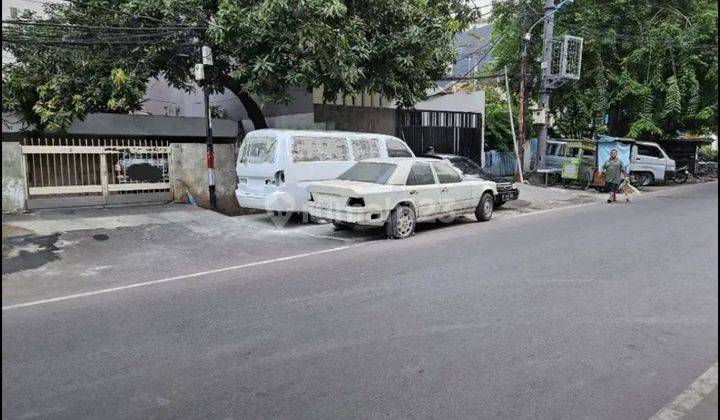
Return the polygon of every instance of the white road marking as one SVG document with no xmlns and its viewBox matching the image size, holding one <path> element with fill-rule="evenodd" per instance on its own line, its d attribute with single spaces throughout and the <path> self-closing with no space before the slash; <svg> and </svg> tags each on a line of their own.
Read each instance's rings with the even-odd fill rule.
<svg viewBox="0 0 720 420">
<path fill-rule="evenodd" d="M 3 306 L 2 311 L 34 306 L 102 294 L 116 292 L 129 289 L 154 285 L 212 274 L 241 269 L 316 255 L 334 252 L 369 244 L 374 242 L 378 242 L 383 240 L 374 240 L 317 251 L 273 259 L 254 262 L 233 266 L 161 279 L 122 286 L 75 294 L 11 305 Z M 600 202 L 591 202 L 570 206 L 547 209 L 508 217 L 508 219 L 519 217 L 542 214 L 550 212 L 592 205 L 602 203 Z M 670 190 L 662 190 L 649 192 L 642 194 L 645 196 L 665 192 L 675 191 L 699 185 L 700 184 L 694 184 L 680 187 L 676 187 Z"/>
<path fill-rule="evenodd" d="M 368 241 L 359 243 L 322 250 L 272 259 L 254 262 L 211 270 L 177 276 L 156 280 L 138 283 L 88 292 L 74 294 L 53 298 L 28 302 L 19 304 L 15 304 L 2 307 L 2 311 L 33 306 L 79 298 L 96 295 L 110 293 L 135 288 L 154 285 L 201 276 L 263 265 L 317 255 L 340 251 L 368 244 L 376 241 Z"/>
<path fill-rule="evenodd" d="M 718 363 L 716 362 L 704 373 L 695 381 L 690 385 L 688 389 L 679 395 L 650 418 L 650 420 L 673 420 L 682 418 L 690 412 L 695 406 L 712 392 L 718 386 Z"/>
</svg>

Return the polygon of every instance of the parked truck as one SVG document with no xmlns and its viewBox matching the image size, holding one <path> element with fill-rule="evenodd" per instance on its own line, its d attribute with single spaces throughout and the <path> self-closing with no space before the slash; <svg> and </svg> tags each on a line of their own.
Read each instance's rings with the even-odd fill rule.
<svg viewBox="0 0 720 420">
<path fill-rule="evenodd" d="M 676 162 L 668 156 L 664 149 L 656 143 L 652 142 L 642 142 L 638 141 L 631 144 L 630 162 L 629 169 L 630 180 L 633 184 L 645 186 L 660 182 L 670 181 L 674 179 L 676 170 Z"/>
</svg>

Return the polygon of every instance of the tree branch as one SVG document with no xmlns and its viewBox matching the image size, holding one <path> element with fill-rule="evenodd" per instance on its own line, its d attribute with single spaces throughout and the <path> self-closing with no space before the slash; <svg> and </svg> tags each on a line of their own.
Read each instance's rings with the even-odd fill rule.
<svg viewBox="0 0 720 420">
<path fill-rule="evenodd" d="M 236 95 L 243 105 L 249 118 L 252 122 L 255 129 L 267 128 L 267 124 L 261 109 L 250 95 L 242 89 L 241 85 L 233 78 L 227 75 L 220 75 L 218 78 L 218 82 Z"/>
</svg>

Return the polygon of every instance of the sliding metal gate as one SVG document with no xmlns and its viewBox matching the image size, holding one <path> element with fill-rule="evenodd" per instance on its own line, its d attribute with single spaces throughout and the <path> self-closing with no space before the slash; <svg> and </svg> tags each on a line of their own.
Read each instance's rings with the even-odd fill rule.
<svg viewBox="0 0 720 420">
<path fill-rule="evenodd" d="M 468 157 L 481 163 L 482 143 L 482 114 L 478 113 L 464 112 L 413 110 L 398 110 L 398 136 L 408 144 L 415 154 L 419 156 L 425 153 L 429 147 L 433 146 L 436 153 L 447 153 L 460 155 Z"/>
<path fill-rule="evenodd" d="M 22 150 L 27 189 L 27 208 L 32 209 L 86 206 L 99 206 L 115 204 L 171 201 L 173 197 L 171 184 L 170 163 L 171 149 L 167 141 L 127 139 L 28 138 L 23 141 Z"/>
</svg>

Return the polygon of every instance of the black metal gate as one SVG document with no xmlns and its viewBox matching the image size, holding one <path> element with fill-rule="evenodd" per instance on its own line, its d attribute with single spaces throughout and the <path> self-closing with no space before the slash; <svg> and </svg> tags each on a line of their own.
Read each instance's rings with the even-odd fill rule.
<svg viewBox="0 0 720 420">
<path fill-rule="evenodd" d="M 404 140 L 410 147 L 416 155 L 420 156 L 426 153 L 427 149 L 432 146 L 436 153 L 450 153 L 468 157 L 479 163 L 482 150 L 482 114 L 469 112 L 434 111 L 420 110 L 406 110 L 398 109 L 398 137 Z"/>
</svg>

